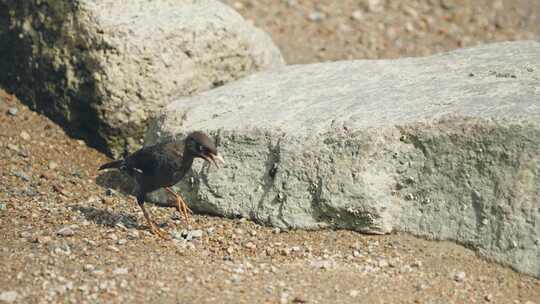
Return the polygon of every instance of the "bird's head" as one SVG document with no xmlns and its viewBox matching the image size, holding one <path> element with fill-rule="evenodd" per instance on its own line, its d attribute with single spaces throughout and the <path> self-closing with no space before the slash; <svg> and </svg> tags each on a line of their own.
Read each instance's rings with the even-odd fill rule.
<svg viewBox="0 0 540 304">
<path fill-rule="evenodd" d="M 214 144 L 210 138 L 205 134 L 199 131 L 195 131 L 188 135 L 186 139 L 186 148 L 187 152 L 191 153 L 195 157 L 199 157 L 210 163 L 212 163 L 217 167 L 219 167 L 217 162 L 226 163 L 222 157 L 218 152 Z"/>
</svg>

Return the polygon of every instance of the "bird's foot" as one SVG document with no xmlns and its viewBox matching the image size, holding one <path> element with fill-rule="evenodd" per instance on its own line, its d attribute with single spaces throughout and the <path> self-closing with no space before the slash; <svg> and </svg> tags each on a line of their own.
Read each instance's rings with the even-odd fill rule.
<svg viewBox="0 0 540 304">
<path fill-rule="evenodd" d="M 156 224 L 152 223 L 148 225 L 151 233 L 163 239 L 169 240 L 171 237 L 168 233 L 158 227 L 157 226 Z"/>
<path fill-rule="evenodd" d="M 189 223 L 191 222 L 190 214 L 193 214 L 193 212 L 183 200 L 181 204 L 182 205 L 181 209 L 182 209 L 182 212 L 180 212 L 180 210 L 178 210 L 183 216 L 188 224 Z"/>
</svg>

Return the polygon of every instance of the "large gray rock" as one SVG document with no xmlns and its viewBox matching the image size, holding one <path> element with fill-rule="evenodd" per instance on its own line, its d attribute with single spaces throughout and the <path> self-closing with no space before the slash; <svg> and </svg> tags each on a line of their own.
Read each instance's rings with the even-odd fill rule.
<svg viewBox="0 0 540 304">
<path fill-rule="evenodd" d="M 56 121 L 66 126 L 77 135 L 86 135 L 95 144 L 111 152 L 117 152 L 137 146 L 142 137 L 149 117 L 174 98 L 209 89 L 250 74 L 254 71 L 283 65 L 282 56 L 267 34 L 253 27 L 232 9 L 215 0 L 76 0 L 70 1 L 48 0 L 0 0 L 0 84 L 16 94 L 25 102 L 44 112 Z"/>
<path fill-rule="evenodd" d="M 168 136 L 182 136 L 191 130 L 203 129 L 214 136 L 228 164 L 219 170 L 197 162 L 191 176 L 177 186 L 195 210 L 232 217 L 240 216 L 277 227 L 313 229 L 324 227 L 344 228 L 369 233 L 385 233 L 403 231 L 430 238 L 454 240 L 478 249 L 484 255 L 512 266 L 521 271 L 540 276 L 540 57 L 540 42 L 515 42 L 489 45 L 424 58 L 372 61 L 354 61 L 291 66 L 259 73 L 217 89 L 170 104 L 148 133 L 147 142 L 152 143 Z"/>
</svg>

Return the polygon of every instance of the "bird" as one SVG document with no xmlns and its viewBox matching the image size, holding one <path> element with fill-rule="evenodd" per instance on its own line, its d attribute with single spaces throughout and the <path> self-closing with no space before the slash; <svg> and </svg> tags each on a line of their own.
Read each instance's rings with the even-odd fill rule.
<svg viewBox="0 0 540 304">
<path fill-rule="evenodd" d="M 169 235 L 158 227 L 152 220 L 149 213 L 144 205 L 147 193 L 163 188 L 175 198 L 174 206 L 178 212 L 182 214 L 188 223 L 189 219 L 188 213 L 192 213 L 183 198 L 172 190 L 171 187 L 180 181 L 191 168 L 193 163 L 196 158 L 200 158 L 211 164 L 219 168 L 218 162 L 225 163 L 223 157 L 219 154 L 215 145 L 211 139 L 204 133 L 200 131 L 193 131 L 183 140 L 176 138 L 172 138 L 153 145 L 144 147 L 129 155 L 122 159 L 115 160 L 104 164 L 99 167 L 98 171 L 109 169 L 118 169 L 125 172 L 134 177 L 137 184 L 136 196 L 137 202 L 141 209 L 149 227 L 150 232 L 164 239 L 168 239 Z"/>
</svg>

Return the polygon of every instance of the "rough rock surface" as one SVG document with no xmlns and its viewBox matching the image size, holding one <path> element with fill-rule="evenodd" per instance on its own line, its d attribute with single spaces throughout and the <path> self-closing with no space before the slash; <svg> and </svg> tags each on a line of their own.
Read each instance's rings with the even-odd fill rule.
<svg viewBox="0 0 540 304">
<path fill-rule="evenodd" d="M 304 228 L 337 227 L 372 233 L 406 231 L 431 238 L 455 240 L 478 249 L 481 253 L 524 272 L 540 276 L 540 209 L 540 61 L 540 43 L 524 41 L 489 45 L 428 57 L 375 61 L 354 61 L 292 66 L 259 73 L 217 89 L 171 103 L 164 114 L 151 126 L 146 143 L 152 143 L 170 135 L 182 136 L 195 128 L 212 133 L 229 165 L 219 170 L 197 163 L 190 177 L 177 186 L 196 210 L 233 217 L 238 216 L 249 217 L 259 222 L 284 228 Z"/>
<path fill-rule="evenodd" d="M 149 117 L 172 99 L 215 87 L 258 70 L 283 65 L 283 60 L 280 53 L 267 34 L 253 27 L 232 9 L 215 0 L 161 0 L 157 1 L 137 0 L 105 0 L 101 1 L 83 0 L 70 1 L 36 0 L 25 1 L 5 0 L 0 2 L 0 84 L 18 95 L 21 99 L 66 126 L 77 135 L 86 135 L 95 145 L 115 154 L 139 145 Z"/>
</svg>

